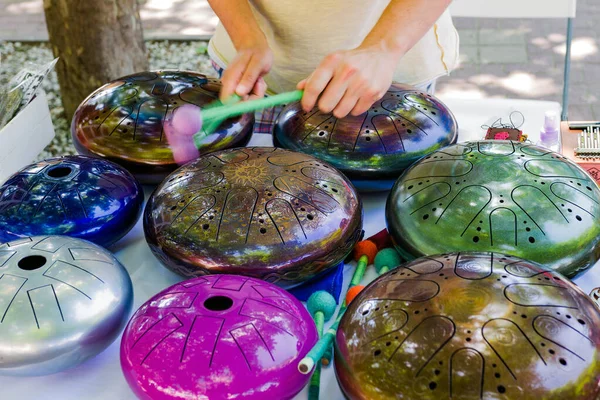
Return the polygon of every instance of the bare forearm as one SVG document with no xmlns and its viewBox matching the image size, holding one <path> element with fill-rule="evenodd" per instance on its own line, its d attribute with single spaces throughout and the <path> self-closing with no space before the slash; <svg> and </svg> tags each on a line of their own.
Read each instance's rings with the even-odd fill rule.
<svg viewBox="0 0 600 400">
<path fill-rule="evenodd" d="M 258 43 L 266 43 L 266 39 L 257 22 L 247 0 L 208 0 L 209 4 L 220 20 L 227 32 L 237 50 L 246 47 L 250 47 L 254 46 Z"/>
<path fill-rule="evenodd" d="M 273 60 L 273 56 L 264 34 L 260 28 L 249 4 L 248 0 L 208 0 L 210 5 L 221 21 L 237 51 L 236 57 L 229 62 L 222 76 L 222 87 L 220 95 L 221 100 L 225 100 L 235 93 L 243 97 L 250 96 L 263 97 L 266 90 L 266 84 L 263 78 L 270 70 Z"/>
<path fill-rule="evenodd" d="M 380 18 L 376 25 L 366 37 L 360 47 L 378 47 L 399 59 L 417 43 L 430 29 L 450 4 L 452 0 L 392 0 Z"/>
</svg>

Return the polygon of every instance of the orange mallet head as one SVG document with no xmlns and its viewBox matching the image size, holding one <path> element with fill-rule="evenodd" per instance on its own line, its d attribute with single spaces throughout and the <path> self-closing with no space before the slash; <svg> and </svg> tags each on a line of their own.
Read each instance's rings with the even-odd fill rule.
<svg viewBox="0 0 600 400">
<path fill-rule="evenodd" d="M 373 263 L 378 250 L 377 246 L 372 242 L 368 240 L 364 240 L 357 243 L 354 248 L 353 252 L 353 256 L 354 260 L 358 262 L 361 256 L 366 255 L 368 259 L 368 265 L 374 264 Z"/>
<path fill-rule="evenodd" d="M 352 287 L 348 290 L 345 300 L 346 301 L 346 305 L 349 305 L 354 298 L 363 290 L 365 286 L 361 285 L 357 285 Z"/>
</svg>

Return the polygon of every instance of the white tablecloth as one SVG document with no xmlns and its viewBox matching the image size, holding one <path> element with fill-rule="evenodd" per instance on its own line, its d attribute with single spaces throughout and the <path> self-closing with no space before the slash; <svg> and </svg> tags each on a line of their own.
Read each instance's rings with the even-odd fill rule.
<svg viewBox="0 0 600 400">
<path fill-rule="evenodd" d="M 49 376 L 30 378 L 0 377 L 0 399 L 37 400 L 51 399 L 72 400 L 92 400 L 101 399 L 120 400 L 135 399 L 122 374 L 119 361 L 120 338 L 100 355 L 71 370 Z M 473 100 L 443 99 L 456 116 L 460 129 L 459 141 L 479 139 L 485 134 L 480 125 L 489 124 L 499 117 L 507 121 L 509 113 L 514 110 L 520 110 L 525 116 L 525 124 L 521 129 L 535 141 L 543 122 L 544 113 L 548 110 L 560 111 L 559 103 L 500 99 Z M 111 249 L 126 268 L 131 276 L 134 288 L 134 308 L 136 309 L 153 295 L 167 287 L 180 281 L 180 277 L 162 266 L 157 259 L 153 257 L 145 241 L 140 220 L 133 230 L 122 240 L 115 245 Z M 363 194 L 366 238 L 385 228 L 384 209 L 387 193 Z M 323 370 L 321 385 L 321 398 L 329 400 L 343 399 L 332 367 Z M 593 267 L 574 281 L 587 293 L 600 285 L 600 269 L 597 264 Z M 256 135 L 249 145 L 271 145 L 270 135 Z M 352 266 L 346 266 L 345 276 L 345 288 L 349 282 Z M 372 266 L 368 272 L 364 282 L 372 280 L 375 276 Z M 295 399 L 307 399 L 307 387 Z M 150 194 L 151 188 L 147 188 L 146 197 Z"/>
</svg>

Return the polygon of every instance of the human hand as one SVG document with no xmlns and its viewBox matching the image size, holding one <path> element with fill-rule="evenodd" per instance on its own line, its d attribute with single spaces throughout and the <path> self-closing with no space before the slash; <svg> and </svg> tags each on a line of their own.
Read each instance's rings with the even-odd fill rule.
<svg viewBox="0 0 600 400">
<path fill-rule="evenodd" d="M 307 112 L 317 104 L 321 112 L 327 113 L 332 112 L 336 118 L 343 118 L 349 114 L 356 116 L 366 112 L 374 102 L 382 98 L 392 84 L 393 74 L 399 59 L 397 55 L 376 47 L 360 47 L 352 50 L 336 52 L 327 56 L 312 74 L 297 85 L 297 89 L 303 89 L 304 93 L 301 104 L 304 111 Z"/>
<path fill-rule="evenodd" d="M 222 87 L 220 95 L 220 99 L 223 101 L 235 93 L 244 98 L 264 97 L 267 87 L 263 77 L 270 71 L 273 60 L 273 56 L 272 52 L 266 43 L 260 43 L 256 44 L 251 44 L 240 48 L 235 58 L 224 72 L 222 76 Z"/>
</svg>

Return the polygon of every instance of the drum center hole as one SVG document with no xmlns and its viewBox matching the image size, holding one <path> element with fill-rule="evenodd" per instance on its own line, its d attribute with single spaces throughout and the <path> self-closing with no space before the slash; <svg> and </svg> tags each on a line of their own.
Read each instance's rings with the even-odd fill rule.
<svg viewBox="0 0 600 400">
<path fill-rule="evenodd" d="M 204 305 L 205 308 L 211 311 L 223 311 L 229 309 L 233 305 L 233 301 L 231 298 L 224 296 L 213 296 L 205 300 Z"/>
<path fill-rule="evenodd" d="M 45 265 L 47 261 L 44 256 L 36 255 L 30 255 L 32 256 L 27 256 L 21 259 L 18 263 L 18 267 L 21 269 L 30 271 L 40 268 Z"/>
<path fill-rule="evenodd" d="M 62 178 L 67 176 L 72 173 L 72 168 L 68 166 L 58 166 L 51 169 L 47 172 L 47 175 L 52 178 Z"/>
</svg>

